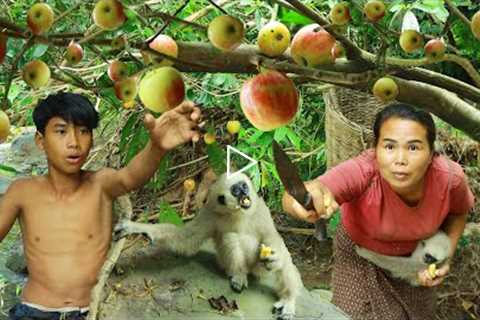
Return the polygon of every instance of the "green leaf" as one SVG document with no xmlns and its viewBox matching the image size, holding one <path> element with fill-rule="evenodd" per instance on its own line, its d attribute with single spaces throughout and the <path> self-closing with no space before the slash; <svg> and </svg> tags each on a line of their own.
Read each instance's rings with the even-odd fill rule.
<svg viewBox="0 0 480 320">
<path fill-rule="evenodd" d="M 274 141 L 275 139 L 278 143 L 279 142 L 283 141 L 286 135 L 288 130 L 287 127 L 283 126 L 284 127 L 277 128 L 274 133 Z"/>
<path fill-rule="evenodd" d="M 301 139 L 294 131 L 289 128 L 288 129 L 286 134 L 291 143 L 295 146 L 296 149 L 301 149 Z"/>
<path fill-rule="evenodd" d="M 215 143 L 207 145 L 206 146 L 208 158 L 208 161 L 210 166 L 218 176 L 226 172 L 226 156 L 225 151 L 218 146 L 216 142 Z"/>
<path fill-rule="evenodd" d="M 0 175 L 2 175 L 10 177 L 14 177 L 18 172 L 15 168 L 1 164 L 0 165 Z"/>
<path fill-rule="evenodd" d="M 279 19 L 286 23 L 291 23 L 301 25 L 305 25 L 313 23 L 313 20 L 310 19 L 292 10 L 287 9 L 283 7 L 281 7 L 278 15 Z"/>
<path fill-rule="evenodd" d="M 168 202 L 160 202 L 158 207 L 159 211 L 158 223 L 168 223 L 180 226 L 184 224 L 183 220 L 181 218 L 174 208 L 172 208 Z"/>
<path fill-rule="evenodd" d="M 35 59 L 40 57 L 44 55 L 47 50 L 49 46 L 47 45 L 41 44 L 37 44 L 39 45 L 36 45 L 33 51 L 32 55 L 32 59 Z"/>
<path fill-rule="evenodd" d="M 443 0 L 425 0 L 419 3 L 414 3 L 413 8 L 423 11 L 435 17 L 439 20 L 444 23 L 447 21 L 449 14 L 448 10 L 446 9 L 444 5 Z"/>
</svg>

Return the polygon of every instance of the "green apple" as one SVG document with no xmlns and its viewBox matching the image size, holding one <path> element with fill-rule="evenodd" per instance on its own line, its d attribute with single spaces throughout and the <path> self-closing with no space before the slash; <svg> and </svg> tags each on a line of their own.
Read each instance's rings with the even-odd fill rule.
<svg viewBox="0 0 480 320">
<path fill-rule="evenodd" d="M 330 12 L 330 19 L 334 25 L 343 25 L 347 24 L 350 20 L 351 19 L 349 7 L 347 2 L 339 2 L 333 6 Z"/>
</svg>

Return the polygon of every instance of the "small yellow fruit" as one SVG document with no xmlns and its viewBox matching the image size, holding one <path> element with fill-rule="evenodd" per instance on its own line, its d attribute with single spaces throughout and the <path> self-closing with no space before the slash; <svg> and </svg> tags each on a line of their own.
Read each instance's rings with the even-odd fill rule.
<svg viewBox="0 0 480 320">
<path fill-rule="evenodd" d="M 474 14 L 474 15 L 471 20 L 471 30 L 474 36 L 479 40 L 480 40 L 480 10 Z"/>
<path fill-rule="evenodd" d="M 186 191 L 190 191 L 190 192 L 194 191 L 195 187 L 195 182 L 194 180 L 190 178 L 191 179 L 186 179 L 183 184 L 184 188 Z"/>
<path fill-rule="evenodd" d="M 375 82 L 375 83 L 373 87 L 373 94 L 382 101 L 385 102 L 393 100 L 398 96 L 399 90 L 397 85 L 394 80 L 388 77 L 384 77 L 379 79 Z"/>
<path fill-rule="evenodd" d="M 268 258 L 271 254 L 272 256 L 272 248 L 263 244 L 261 244 L 260 254 L 260 258 L 263 259 Z"/>
<path fill-rule="evenodd" d="M 7 115 L 4 111 L 0 110 L 0 143 L 2 143 L 8 136 L 10 132 L 10 123 L 9 119 Z"/>
<path fill-rule="evenodd" d="M 282 55 L 289 46 L 291 37 L 290 32 L 286 26 L 280 22 L 276 21 L 271 21 L 261 28 L 258 35 L 257 40 L 258 45 L 261 52 L 266 55 L 270 57 L 274 57 Z"/>
<path fill-rule="evenodd" d="M 433 263 L 428 266 L 428 272 L 431 277 L 434 278 L 436 277 L 436 265 Z"/>
<path fill-rule="evenodd" d="M 237 120 L 230 120 L 232 121 L 228 121 L 226 125 L 226 128 L 229 133 L 233 135 L 238 133 L 240 131 L 241 127 L 241 123 Z"/>
<path fill-rule="evenodd" d="M 216 141 L 216 137 L 215 134 L 210 133 L 206 133 L 204 136 L 204 140 L 206 144 L 212 144 Z"/>
</svg>

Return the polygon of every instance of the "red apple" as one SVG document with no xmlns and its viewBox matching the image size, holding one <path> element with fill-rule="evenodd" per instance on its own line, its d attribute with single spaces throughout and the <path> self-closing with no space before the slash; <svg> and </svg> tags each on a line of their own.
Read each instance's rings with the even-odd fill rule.
<svg viewBox="0 0 480 320">
<path fill-rule="evenodd" d="M 474 36 L 479 40 L 480 40 L 480 10 L 476 12 L 472 18 L 471 23 L 471 30 Z"/>
<path fill-rule="evenodd" d="M 48 31 L 51 27 L 54 21 L 54 12 L 48 4 L 44 3 L 37 3 L 30 8 L 27 13 L 27 23 L 33 34 L 38 35 Z"/>
<path fill-rule="evenodd" d="M 128 78 L 115 82 L 114 86 L 116 97 L 124 102 L 126 102 L 133 101 L 135 98 L 137 94 L 137 88 L 136 79 L 132 77 Z"/>
<path fill-rule="evenodd" d="M 8 38 L 6 34 L 0 32 L 0 64 L 3 63 L 4 59 L 6 55 L 7 49 L 7 40 Z"/>
<path fill-rule="evenodd" d="M 269 131 L 289 123 L 295 116 L 298 110 L 299 96 L 293 82 L 283 74 L 277 71 L 269 70 L 257 75 L 243 84 L 240 94 L 240 102 L 243 112 L 252 125 L 261 130 L 265 131 Z"/>
<path fill-rule="evenodd" d="M 333 48 L 332 49 L 332 55 L 334 58 L 335 59 L 346 56 L 345 55 L 345 50 L 343 46 L 340 42 L 336 42 Z"/>
<path fill-rule="evenodd" d="M 330 13 L 330 19 L 334 25 L 343 25 L 347 24 L 350 20 L 351 18 L 349 9 L 348 4 L 347 2 L 340 2 L 336 4 L 335 4 L 331 10 Z"/>
<path fill-rule="evenodd" d="M 292 41 L 291 48 L 291 53 L 292 57 L 296 63 L 303 66 L 312 67 L 320 65 L 329 64 L 334 62 L 334 58 L 332 55 L 332 49 L 334 46 L 336 41 L 334 37 L 317 24 L 311 24 L 300 29 L 295 35 Z"/>
<path fill-rule="evenodd" d="M 176 43 L 172 38 L 167 35 L 158 35 L 149 45 L 150 48 L 158 52 L 172 57 L 177 58 L 178 54 L 178 47 Z M 152 61 L 159 66 L 170 66 L 174 64 L 174 62 L 166 58 L 152 54 L 150 53 Z"/>
<path fill-rule="evenodd" d="M 424 48 L 425 54 L 428 60 L 432 62 L 438 62 L 442 60 L 444 56 L 446 51 L 446 47 L 444 41 L 440 39 L 433 39 L 429 41 L 428 41 Z"/>
<path fill-rule="evenodd" d="M 181 73 L 174 68 L 169 66 L 164 66 L 148 72 L 143 78 L 140 83 L 139 94 L 140 99 L 147 109 L 157 112 L 163 112 L 167 110 L 172 109 L 179 105 L 185 99 L 185 87 Z"/>
<path fill-rule="evenodd" d="M 107 72 L 110 79 L 115 82 L 118 81 L 122 80 L 128 77 L 128 66 L 124 63 L 118 60 L 114 60 L 114 61 L 110 63 L 109 67 Z"/>
<path fill-rule="evenodd" d="M 43 61 L 39 60 L 33 60 L 25 65 L 23 69 L 22 75 L 25 82 L 33 88 L 36 89 L 41 87 L 47 84 L 50 78 L 50 71 L 48 66 Z"/>
<path fill-rule="evenodd" d="M 363 10 L 365 15 L 369 21 L 374 22 L 378 21 L 379 20 L 384 17 L 386 8 L 385 7 L 385 3 L 384 5 L 383 1 L 377 0 L 369 0 L 365 5 Z"/>
<path fill-rule="evenodd" d="M 74 65 L 78 63 L 82 60 L 83 56 L 83 50 L 81 46 L 77 43 L 71 41 L 69 45 L 66 50 L 65 57 L 65 58 L 70 65 Z"/>
<path fill-rule="evenodd" d="M 221 50 L 225 51 L 229 51 L 233 50 L 238 47 L 241 43 L 244 37 L 244 26 L 242 21 L 234 17 L 226 15 L 222 15 L 215 18 L 211 21 L 208 27 L 208 37 L 213 46 Z"/>
<path fill-rule="evenodd" d="M 125 22 L 126 18 L 124 11 L 123 6 L 121 2 L 116 0 L 99 0 L 96 4 L 93 11 L 93 19 L 95 24 L 99 27 L 103 29 L 110 30 L 114 30 L 121 26 Z"/>
</svg>

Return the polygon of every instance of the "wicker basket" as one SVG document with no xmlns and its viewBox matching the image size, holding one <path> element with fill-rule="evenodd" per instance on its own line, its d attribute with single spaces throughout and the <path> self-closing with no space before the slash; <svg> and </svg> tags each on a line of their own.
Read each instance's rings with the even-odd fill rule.
<svg viewBox="0 0 480 320">
<path fill-rule="evenodd" d="M 328 168 L 357 155 L 366 149 L 373 146 L 373 131 L 372 131 L 375 115 L 386 106 L 371 94 L 341 87 L 334 87 L 325 92 L 323 96 L 326 104 L 325 120 L 327 163 Z"/>
</svg>

